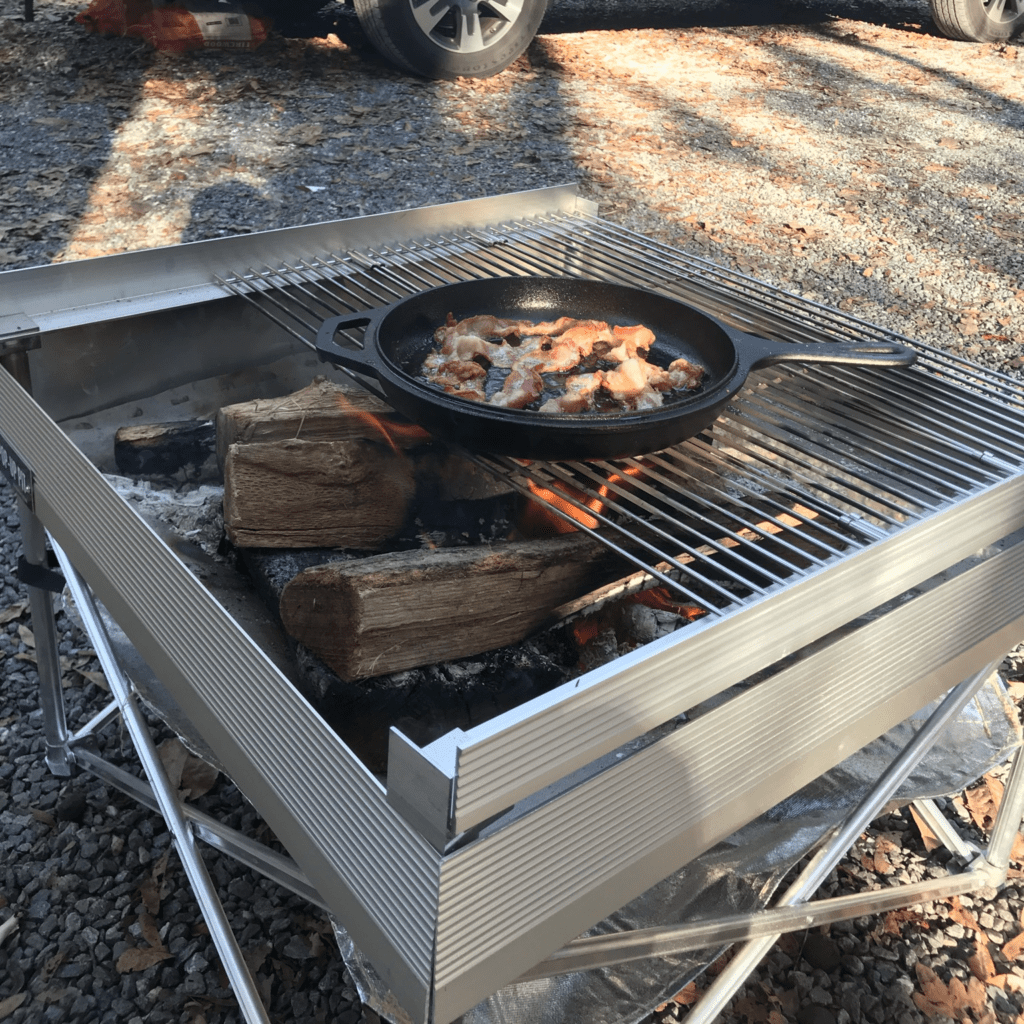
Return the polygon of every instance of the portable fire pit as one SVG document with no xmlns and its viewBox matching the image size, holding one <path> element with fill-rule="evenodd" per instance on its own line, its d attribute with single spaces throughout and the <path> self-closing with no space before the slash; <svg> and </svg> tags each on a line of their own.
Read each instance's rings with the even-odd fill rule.
<svg viewBox="0 0 1024 1024">
<path fill-rule="evenodd" d="M 266 1019 L 193 842 L 197 835 L 330 909 L 415 1021 L 446 1024 L 512 981 L 750 939 L 705 1010 L 709 1017 L 779 932 L 1000 883 L 1024 805 L 1024 777 L 1016 761 L 989 849 L 967 872 L 947 879 L 800 906 L 1024 630 L 1024 391 L 1013 380 L 618 228 L 567 187 L 11 272 L 0 277 L 0 342 L 9 374 L 0 374 L 0 462 L 20 495 L 50 770 L 67 776 L 77 764 L 159 806 L 168 821 L 247 1019 Z M 422 747 L 392 728 L 384 784 L 372 774 L 298 690 L 239 610 L 225 606 L 103 478 L 112 432 L 140 408 L 149 419 L 207 418 L 228 403 L 294 391 L 323 369 L 314 350 L 324 321 L 390 304 L 441 284 L 510 276 L 569 277 L 636 287 L 685 302 L 737 329 L 785 343 L 913 345 L 916 364 L 897 368 L 794 364 L 756 370 L 711 426 L 666 451 L 612 460 L 529 463 L 486 453 L 467 457 L 636 567 L 624 589 L 656 585 L 703 613 L 683 628 L 467 729 L 454 728 Z M 946 691 L 949 695 L 857 813 L 829 841 L 775 911 L 570 941 Z M 114 632 L 128 643 L 295 858 L 282 858 L 176 802 L 153 753 Z M 47 577 L 47 533 L 117 699 L 75 736 L 65 726 Z M 153 789 L 104 762 L 89 748 L 89 735 L 119 712 L 126 718 Z M 674 729 L 667 726 L 714 697 L 718 703 Z M 952 828 L 932 819 L 944 841 L 964 852 Z M 336 339 L 359 347 L 358 329 Z"/>
</svg>

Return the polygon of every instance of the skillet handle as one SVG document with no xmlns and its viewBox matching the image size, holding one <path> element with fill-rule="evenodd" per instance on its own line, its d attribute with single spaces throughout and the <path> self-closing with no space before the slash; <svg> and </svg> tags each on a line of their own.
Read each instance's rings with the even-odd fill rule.
<svg viewBox="0 0 1024 1024">
<path fill-rule="evenodd" d="M 798 345 L 789 343 L 772 341 L 727 327 L 727 332 L 730 336 L 742 361 L 749 370 L 790 362 L 865 365 L 880 367 L 892 367 L 909 366 L 915 362 L 918 354 L 911 348 L 897 343 L 879 342 L 847 343 L 810 343 Z"/>
<path fill-rule="evenodd" d="M 382 369 L 377 342 L 378 328 L 390 306 L 333 317 L 323 322 L 318 330 L 316 348 L 321 359 L 379 379 Z M 360 349 L 341 346 L 334 340 L 338 331 L 355 327 L 364 327 L 364 347 Z"/>
</svg>

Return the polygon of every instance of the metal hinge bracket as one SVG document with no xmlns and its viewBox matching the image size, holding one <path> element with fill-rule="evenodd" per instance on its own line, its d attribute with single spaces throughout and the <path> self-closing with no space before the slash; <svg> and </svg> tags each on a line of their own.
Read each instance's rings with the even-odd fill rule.
<svg viewBox="0 0 1024 1024">
<path fill-rule="evenodd" d="M 0 356 L 39 348 L 41 344 L 41 330 L 38 324 L 24 313 L 0 315 Z"/>
</svg>

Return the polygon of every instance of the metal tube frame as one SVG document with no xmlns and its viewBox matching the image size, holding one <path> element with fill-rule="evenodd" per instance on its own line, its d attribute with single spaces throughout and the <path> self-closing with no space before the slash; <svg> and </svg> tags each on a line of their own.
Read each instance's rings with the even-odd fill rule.
<svg viewBox="0 0 1024 1024">
<path fill-rule="evenodd" d="M 987 849 L 961 837 L 930 799 L 914 804 L 941 841 L 956 856 L 973 862 L 969 870 L 948 877 L 807 903 L 814 892 L 929 751 L 951 720 L 961 712 L 999 665 L 998 660 L 953 688 L 850 816 L 828 836 L 773 909 L 701 922 L 596 937 L 570 943 L 522 976 L 522 981 L 747 940 L 689 1013 L 694 1024 L 711 1024 L 782 934 L 1004 884 L 1013 837 L 1024 814 L 1024 759 L 1016 755 Z M 51 540 L 115 698 L 74 735 L 65 734 L 62 762 L 83 768 L 165 817 L 247 1022 L 257 1024 L 267 1019 L 194 840 L 199 839 L 325 910 L 329 909 L 292 860 L 267 848 L 195 808 L 179 803 L 171 790 L 129 685 L 110 647 L 91 593 L 60 548 Z M 152 785 L 111 764 L 90 749 L 95 734 L 120 713 L 123 717 Z M 64 708 L 52 705 L 42 708 L 45 722 Z"/>
<path fill-rule="evenodd" d="M 195 833 L 168 779 L 145 721 L 137 704 L 130 680 L 122 671 L 115 657 L 91 592 L 59 546 L 50 539 L 80 614 L 141 763 L 150 781 L 151 792 L 170 831 L 184 869 L 245 1020 L 249 1024 L 270 1024 L 269 1018 L 198 848 Z"/>
<path fill-rule="evenodd" d="M 1019 518 L 1021 467 L 1024 466 L 1024 448 L 1017 438 L 1017 410 L 1023 408 L 1019 390 L 1010 381 L 942 354 L 922 349 L 928 374 L 915 374 L 913 380 L 886 380 L 884 387 L 891 400 L 910 404 L 921 401 L 915 389 L 924 389 L 948 424 L 964 419 L 963 442 L 952 440 L 943 448 L 928 429 L 918 428 L 911 448 L 902 458 L 889 460 L 890 469 L 874 469 L 875 459 L 860 458 L 856 476 L 833 460 L 828 469 L 815 475 L 813 462 L 825 457 L 817 436 L 829 427 L 829 417 L 820 418 L 815 408 L 793 405 L 806 386 L 802 380 L 789 379 L 777 395 L 780 404 L 787 406 L 797 445 L 792 438 L 782 437 L 759 399 L 722 423 L 732 448 L 706 448 L 696 440 L 683 455 L 682 473 L 692 468 L 688 461 L 729 465 L 742 455 L 745 466 L 752 467 L 745 477 L 756 483 L 763 463 L 781 453 L 787 461 L 788 494 L 819 517 L 814 522 L 822 558 L 830 562 L 838 549 L 841 562 L 828 570 L 834 584 L 853 588 L 882 602 L 950 564 L 921 553 L 925 546 L 930 550 L 937 546 L 929 542 L 940 529 L 935 524 L 941 519 L 947 537 L 965 517 L 968 499 L 978 498 L 969 511 L 984 527 L 964 532 L 964 544 L 945 551 L 941 557 L 966 557 L 972 549 L 965 545 L 987 544 L 1012 533 L 1022 525 Z M 507 215 L 508 201 L 477 201 L 458 214 L 447 208 L 418 214 L 415 231 L 433 231 L 440 241 L 398 243 L 393 238 L 406 237 L 415 229 L 402 221 L 374 217 L 338 228 L 294 229 L 269 234 L 264 238 L 202 243 L 204 253 L 220 254 L 210 267 L 176 264 L 174 279 L 182 288 L 166 291 L 168 249 L 161 254 L 125 254 L 104 261 L 88 261 L 73 268 L 43 268 L 19 273 L 17 295 L 19 304 L 27 304 L 39 331 L 56 331 L 51 350 L 42 350 L 39 383 L 46 392 L 48 359 L 62 351 L 58 342 L 67 340 L 69 330 L 121 316 L 151 317 L 154 312 L 234 295 L 228 302 L 232 311 L 270 287 L 267 270 L 251 269 L 240 277 L 230 278 L 231 252 L 245 253 L 244 265 L 258 268 L 266 259 L 278 260 L 283 240 L 289 261 L 285 266 L 287 285 L 322 299 L 328 288 L 346 303 L 348 295 L 360 309 L 432 284 L 421 275 L 428 272 L 440 280 L 494 275 L 496 273 L 595 272 L 591 265 L 604 261 L 601 276 L 618 280 L 624 274 L 629 278 L 635 271 L 616 270 L 610 260 L 616 245 L 630 246 L 627 255 L 645 272 L 649 268 L 664 276 L 685 259 L 649 241 L 615 229 L 596 218 L 584 202 L 562 195 L 558 190 L 526 202 L 552 206 L 545 223 L 529 221 L 516 228 L 524 239 L 533 239 L 538 245 L 532 255 L 514 252 L 510 236 L 497 235 L 478 227 L 475 235 L 483 240 L 486 252 L 460 241 L 446 241 L 436 231 L 449 229 L 452 217 L 465 219 L 464 229 L 473 232 L 473 224 L 494 223 Z M 530 849 L 519 845 L 519 833 L 513 824 L 487 842 L 481 842 L 479 858 L 475 849 L 462 850 L 438 861 L 405 826 L 405 818 L 395 815 L 376 788 L 368 786 L 357 765 L 354 769 L 333 743 L 333 737 L 315 729 L 316 750 L 323 750 L 337 760 L 329 777 L 333 793 L 346 792 L 351 804 L 390 840 L 396 867 L 382 870 L 372 855 L 366 858 L 362 847 L 354 853 L 345 845 L 345 864 L 357 885 L 349 891 L 349 875 L 340 880 L 335 865 L 343 861 L 336 851 L 337 832 L 322 827 L 323 818 L 310 816 L 322 791 L 313 786 L 309 800 L 298 782 L 309 782 L 289 759 L 284 768 L 261 760 L 257 765 L 247 752 L 253 748 L 239 744 L 239 737 L 257 734 L 257 728 L 248 717 L 229 723 L 217 714 L 220 705 L 195 704 L 196 713 L 234 759 L 229 764 L 255 768 L 252 783 L 260 800 L 253 800 L 276 829 L 281 822 L 295 827 L 286 840 L 317 886 L 319 886 L 327 904 L 354 916 L 352 934 L 360 924 L 360 941 L 369 955 L 383 958 L 391 974 L 388 979 L 402 999 L 420 1000 L 422 985 L 428 985 L 426 998 L 433 1002 L 426 1019 L 451 1020 L 460 1010 L 514 976 L 508 954 L 520 954 L 509 946 L 500 950 L 503 967 L 496 969 L 476 953 L 464 956 L 461 949 L 453 949 L 453 935 L 461 942 L 466 936 L 475 937 L 483 926 L 466 906 L 480 901 L 463 900 L 459 893 L 449 898 L 449 889 L 486 876 L 486 855 L 495 850 L 504 856 L 508 850 Z M 244 670 L 244 680 L 258 678 L 273 697 L 272 706 L 296 720 L 317 725 L 316 718 L 303 717 L 304 711 L 257 655 L 251 655 L 248 641 L 239 643 L 220 617 L 220 610 L 184 569 L 170 568 L 142 541 L 137 526 L 123 517 L 117 520 L 133 545 L 131 551 L 156 569 L 166 591 L 188 597 L 194 605 L 212 614 L 214 627 L 201 634 L 187 653 L 206 654 L 214 643 L 228 639 L 238 659 L 215 684 L 197 680 L 174 661 L 182 651 L 169 640 L 170 626 L 161 617 L 161 609 L 122 571 L 123 564 L 106 543 L 106 534 L 94 522 L 101 514 L 122 514 L 80 464 L 79 454 L 57 433 L 55 422 L 47 417 L 69 416 L 75 410 L 60 404 L 68 397 L 58 390 L 44 399 L 45 418 L 27 404 L 13 389 L 4 389 L 4 398 L 13 413 L 4 424 L 12 430 L 9 441 L 40 472 L 36 501 L 40 519 L 81 564 L 102 599 L 114 613 L 126 615 L 129 633 L 144 657 L 158 656 L 155 667 L 167 671 L 183 694 L 201 693 L 204 700 L 220 702 L 236 692 Z M 184 840 L 178 843 L 187 869 L 195 872 L 201 885 L 205 876 L 205 896 L 197 889 L 205 913 L 209 899 L 212 916 L 222 909 L 211 889 L 193 839 L 215 836 L 214 844 L 249 864 L 244 857 L 251 854 L 252 866 L 266 872 L 265 851 L 253 850 L 192 815 L 158 784 L 159 765 L 152 762 L 152 742 L 130 691 L 130 683 L 117 666 L 109 644 L 96 643 L 112 682 L 125 692 L 115 695 L 115 703 L 101 711 L 83 728 L 68 738 L 55 644 L 45 641 L 54 654 L 55 671 L 40 664 L 44 720 L 46 720 L 48 764 L 59 773 L 62 756 L 68 759 L 70 772 L 76 761 L 168 816 L 169 813 Z M 784 319 L 788 324 L 790 307 L 799 300 L 765 285 L 700 263 L 695 276 L 701 285 L 693 294 L 710 301 L 721 291 L 723 302 L 743 292 L 743 302 L 733 305 L 747 326 L 760 326 L 770 337 Z M 1024 770 L 1018 770 L 1018 757 L 1004 797 L 1004 812 L 1010 815 L 994 831 L 987 853 L 973 864 L 971 871 L 942 883 L 961 892 L 1005 877 L 1009 847 L 1024 798 Z M 132 729 L 133 740 L 147 773 L 153 768 L 151 789 L 112 766 L 107 766 L 88 747 L 88 736 L 120 713 Z M 850 411 L 844 415 L 863 442 L 864 453 L 891 452 L 891 430 L 864 411 L 860 399 L 865 384 L 841 370 L 808 371 L 808 380 L 827 373 L 835 385 L 832 390 Z M 810 920 L 839 919 L 871 910 L 873 900 L 894 899 L 894 906 L 904 906 L 920 895 L 920 886 L 902 886 L 880 895 L 874 892 L 822 903 L 821 916 Z M 781 907 L 757 916 L 757 929 L 741 922 L 729 922 L 737 930 L 728 941 L 772 935 L 788 927 L 807 927 L 808 914 L 819 914 L 816 907 Z M 877 558 L 850 559 L 850 555 L 883 539 L 890 529 L 901 533 L 900 526 L 917 526 L 897 543 L 895 538 L 885 545 L 891 562 L 897 553 L 910 551 L 915 576 L 887 576 L 883 573 L 880 588 Z M 693 654 L 694 644 L 705 654 L 707 674 L 715 676 L 716 691 L 737 673 L 743 679 L 743 664 L 723 664 L 721 646 L 730 638 L 729 625 L 737 625 L 737 615 L 718 629 L 714 658 L 707 654 L 710 644 L 699 646 L 706 639 L 700 629 L 686 640 Z M 149 269 L 149 276 L 127 275 L 140 282 L 130 302 L 118 295 L 99 308 L 93 303 L 93 288 L 118 273 L 115 268 Z M 69 471 L 95 503 L 95 514 L 83 525 L 72 514 L 73 507 L 60 485 Z M 828 309 L 815 306 L 822 331 L 843 334 L 858 330 L 869 336 L 876 329 Z M 492 738 L 489 729 L 467 737 L 469 750 L 461 752 L 477 756 L 476 771 L 493 766 L 480 760 L 481 752 L 501 768 L 503 749 L 490 750 L 483 741 Z M 52 310 L 43 298 L 56 290 L 66 297 L 69 294 L 60 282 L 53 283 L 53 275 L 73 275 L 65 284 L 75 285 L 80 303 L 71 310 Z M 1013 609 L 999 608 L 1006 622 L 999 633 L 973 635 L 971 651 L 981 650 L 983 637 L 988 639 L 984 661 L 995 656 L 995 642 L 1006 642 Z M 789 637 L 791 648 L 810 642 L 825 632 L 832 620 L 815 622 Z M 985 431 L 984 449 L 971 442 L 969 426 L 973 417 L 989 416 L 999 429 Z M 551 717 L 545 718 L 544 709 L 531 708 L 521 714 L 529 727 L 520 747 Z M 29 536 L 26 551 L 31 549 L 36 565 L 45 564 L 45 533 Z M 601 703 L 611 722 L 619 722 L 614 702 L 608 703 L 608 686 L 599 692 L 596 686 L 587 692 Z M 42 591 L 44 601 L 33 601 L 33 624 L 49 618 L 52 624 L 50 595 Z M 637 681 L 661 693 L 660 681 L 650 679 L 634 665 L 632 671 L 631 700 L 635 697 Z M 328 254 L 314 270 L 300 253 L 309 253 L 311 239 L 324 239 L 313 247 Z M 941 685 L 947 688 L 958 675 L 973 670 L 982 658 L 954 672 L 949 661 Z M 545 255 L 549 238 L 566 242 L 553 267 Z M 672 459 L 659 463 L 655 476 L 667 478 L 682 472 Z M 195 364 L 180 367 L 180 376 L 206 367 L 210 357 L 193 353 Z M 934 487 L 922 482 L 918 464 L 935 469 Z M 377 901 L 369 914 L 353 895 L 369 893 Z M 673 276 L 664 277 L 668 290 L 685 293 L 686 287 Z M 377 248 L 364 257 L 352 247 L 371 240 Z M 782 612 L 794 605 L 791 593 L 777 595 Z M 532 899 L 535 890 L 520 880 L 515 891 Z M 159 295 L 146 292 L 159 265 Z M 301 880 L 285 864 L 279 873 L 301 886 Z M 952 827 L 935 829 L 945 843 L 956 834 Z M 572 719 L 575 735 L 582 710 L 575 698 Z M 585 751 L 591 761 L 605 748 L 595 742 Z M 542 771 L 531 781 L 531 793 L 546 783 Z M 484 811 L 485 789 L 479 789 L 475 813 Z M 20 383 L 17 368 L 6 355 L 2 362 Z M 570 764 L 548 765 L 546 771 L 568 773 Z M 219 267 L 222 284 L 211 284 L 207 275 Z M 850 617 L 868 608 L 856 610 L 846 605 L 836 613 Z M 544 850 L 553 842 L 545 832 L 535 844 Z M 627 763 L 611 779 L 612 782 L 637 767 Z M 778 541 L 772 541 L 773 565 L 782 554 Z M 693 528 L 687 535 L 700 542 L 708 535 Z M 965 572 L 962 590 L 978 589 Z M 543 807 L 531 815 L 547 828 Z M 873 591 L 865 587 L 865 574 L 870 568 L 874 585 Z M 573 933 L 561 918 L 563 943 Z M 231 955 L 233 936 L 219 936 Z M 968 407 L 959 395 L 969 389 L 972 404 Z M 153 386 L 149 378 L 132 384 L 140 388 Z M 560 466 L 548 470 L 555 478 L 566 471 Z M 642 731 L 646 719 L 632 723 L 634 731 Z M 798 672 L 784 685 L 796 689 Z M 961 389 L 943 391 L 947 379 Z M 27 514 L 24 521 L 29 532 L 36 525 Z M 452 780 L 444 771 L 439 774 L 441 783 L 450 783 Z M 69 566 L 69 577 L 83 583 L 75 570 Z M 761 440 L 750 441 L 749 428 L 757 432 Z M 524 970 L 530 961 L 526 954 L 517 970 Z M 992 574 L 1005 571 L 994 559 Z M 673 667 L 669 662 L 659 663 L 659 672 Z M 432 906 L 439 890 L 445 901 Z M 625 495 L 613 492 L 614 501 L 625 501 Z M 440 891 L 433 872 L 440 867 Z M 433 963 L 427 963 L 433 935 Z M 45 636 L 46 626 L 37 626 L 37 635 Z M 601 734 L 603 743 L 619 738 Z M 979 573 L 978 579 L 988 580 L 988 570 Z M 515 795 L 502 791 L 500 802 Z M 967 640 L 961 659 L 968 658 Z M 899 652 L 890 649 L 886 661 Z M 703 937 L 702 946 L 716 940 Z M 448 945 L 439 953 L 442 937 Z M 656 851 L 645 852 L 652 862 Z M 738 551 L 751 550 L 746 542 Z M 393 894 L 402 894 L 400 906 Z M 266 352 L 278 350 L 268 343 Z M 900 706 L 904 715 L 911 705 Z M 536 943 L 533 935 L 522 940 Z M 441 923 L 449 930 L 441 935 Z M 352 797 L 344 782 L 356 793 Z M 316 821 L 316 828 L 309 828 L 309 822 Z M 444 973 L 444 986 L 437 980 Z M 441 922 L 440 912 L 449 915 Z M 145 323 L 155 329 L 156 321 Z"/>
<path fill-rule="evenodd" d="M 577 939 L 543 961 L 524 976 L 526 980 L 653 956 L 704 948 L 719 942 L 734 941 L 737 935 L 760 939 L 750 944 L 754 966 L 784 931 L 869 912 L 855 908 L 894 898 L 889 891 L 821 901 L 795 915 L 787 910 L 808 900 L 927 753 L 951 719 L 963 709 L 998 666 L 997 661 L 954 687 L 847 819 L 826 840 L 779 901 L 777 909 L 727 917 L 716 921 L 677 925 Z M 1009 844 L 1003 839 L 994 863 L 1008 863 Z M 796 924 L 772 931 L 770 925 L 773 920 Z M 971 875 L 985 874 L 987 867 L 976 867 Z M 917 887 L 926 893 L 928 882 Z M 723 1008 L 721 1003 L 707 1021 Z M 1012 830 L 1008 842 L 1012 845 Z"/>
</svg>

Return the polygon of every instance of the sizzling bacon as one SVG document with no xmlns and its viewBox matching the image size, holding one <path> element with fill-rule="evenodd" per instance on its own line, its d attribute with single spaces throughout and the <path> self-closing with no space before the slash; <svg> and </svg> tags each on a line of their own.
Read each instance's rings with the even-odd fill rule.
<svg viewBox="0 0 1024 1024">
<path fill-rule="evenodd" d="M 460 336 L 472 336 L 487 340 L 501 340 L 517 332 L 522 328 L 533 326 L 529 321 L 501 319 L 490 315 L 480 315 L 456 321 L 452 313 L 449 313 L 445 325 L 435 331 L 434 338 L 436 343 L 443 347 Z"/>
<path fill-rule="evenodd" d="M 581 374 L 570 377 L 566 382 L 564 395 L 549 399 L 540 406 L 539 411 L 546 413 L 578 413 L 594 408 L 595 401 L 603 383 L 604 375 L 601 371 L 590 374 Z"/>
<path fill-rule="evenodd" d="M 533 367 L 516 364 L 506 379 L 501 390 L 491 397 L 490 404 L 507 408 L 524 408 L 540 397 L 544 388 L 544 383 L 538 372 Z"/>
<path fill-rule="evenodd" d="M 542 374 L 564 374 L 564 394 L 546 400 L 539 408 L 545 413 L 570 414 L 606 407 L 610 399 L 623 409 L 648 410 L 662 406 L 664 392 L 698 387 L 704 369 L 679 358 L 666 369 L 646 361 L 656 336 L 644 325 L 610 327 L 606 322 L 563 317 L 540 323 L 479 315 L 459 321 L 449 312 L 446 324 L 433 335 L 438 346 L 423 362 L 423 374 L 449 394 L 506 408 L 527 408 L 541 399 L 545 386 Z M 487 399 L 485 395 L 486 366 L 510 370 L 500 390 Z M 616 365 L 614 369 L 577 372 L 597 360 Z"/>
<path fill-rule="evenodd" d="M 605 358 L 617 362 L 622 362 L 639 357 L 646 357 L 656 338 L 651 330 L 642 325 L 637 325 L 630 327 L 624 327 L 616 326 L 611 329 L 614 339 L 618 344 L 607 352 Z"/>
</svg>

